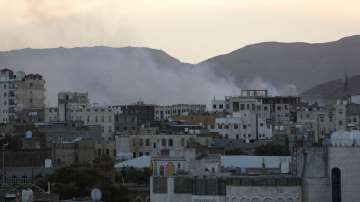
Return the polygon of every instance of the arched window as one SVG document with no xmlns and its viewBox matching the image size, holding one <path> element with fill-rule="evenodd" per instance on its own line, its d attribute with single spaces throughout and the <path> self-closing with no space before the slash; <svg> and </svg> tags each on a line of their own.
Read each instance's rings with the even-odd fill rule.
<svg viewBox="0 0 360 202">
<path fill-rule="evenodd" d="M 332 188 L 332 202 L 341 202 L 341 172 L 339 168 L 333 168 L 331 172 Z"/>
</svg>

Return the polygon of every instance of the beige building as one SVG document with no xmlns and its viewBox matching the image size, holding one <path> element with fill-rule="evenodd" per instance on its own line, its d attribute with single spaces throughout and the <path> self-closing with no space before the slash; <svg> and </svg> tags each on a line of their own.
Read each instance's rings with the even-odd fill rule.
<svg viewBox="0 0 360 202">
<path fill-rule="evenodd" d="M 101 106 L 91 105 L 89 105 L 83 108 L 72 109 L 68 110 L 69 116 L 69 120 L 74 122 L 78 121 L 83 122 L 84 125 L 100 125 L 102 129 L 102 137 L 107 140 L 113 138 L 114 133 L 115 115 L 115 114 L 112 109 L 107 107 Z"/>
<path fill-rule="evenodd" d="M 153 127 L 149 127 L 145 128 L 141 128 L 125 132 L 119 135 L 115 136 L 117 148 L 118 155 L 126 157 L 137 157 L 145 155 L 147 156 L 172 155 L 177 155 L 188 156 L 186 148 L 192 147 L 198 143 L 202 142 L 207 143 L 212 139 L 212 136 L 201 136 L 201 134 L 191 133 L 186 133 L 176 132 L 170 133 L 160 132 L 157 128 Z M 202 141 L 196 141 L 199 139 Z"/>
<path fill-rule="evenodd" d="M 30 75 L 25 75 L 21 80 L 17 81 L 16 98 L 17 104 L 16 111 L 20 111 L 28 109 L 44 109 L 45 107 L 45 81 L 41 75 L 37 74 L 28 74 Z"/>
</svg>

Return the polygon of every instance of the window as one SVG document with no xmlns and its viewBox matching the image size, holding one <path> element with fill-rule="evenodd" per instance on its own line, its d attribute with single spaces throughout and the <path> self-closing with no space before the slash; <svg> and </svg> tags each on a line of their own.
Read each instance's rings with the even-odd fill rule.
<svg viewBox="0 0 360 202">
<path fill-rule="evenodd" d="M 243 104 L 240 105 L 240 110 L 244 110 L 245 109 L 245 105 Z"/>
<path fill-rule="evenodd" d="M 234 129 L 238 129 L 238 124 L 234 124 Z"/>
<path fill-rule="evenodd" d="M 139 146 L 143 146 L 143 139 L 140 139 L 139 142 Z"/>
<path fill-rule="evenodd" d="M 145 144 L 146 146 L 150 146 L 150 139 L 146 139 Z"/>
<path fill-rule="evenodd" d="M 173 140 L 172 139 L 168 139 L 168 144 L 171 148 L 173 145 Z"/>
<path fill-rule="evenodd" d="M 162 139 L 161 143 L 162 141 L 162 146 L 165 147 L 166 147 L 166 139 Z"/>
</svg>

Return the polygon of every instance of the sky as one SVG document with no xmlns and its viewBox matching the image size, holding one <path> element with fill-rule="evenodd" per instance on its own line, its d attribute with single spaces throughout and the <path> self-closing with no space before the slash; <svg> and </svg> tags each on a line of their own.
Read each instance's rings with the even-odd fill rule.
<svg viewBox="0 0 360 202">
<path fill-rule="evenodd" d="M 353 35 L 360 34 L 360 1 L 355 0 L 214 0 L 0 0 L 0 50 L 8 50 L 24 48 L 42 48 L 65 47 L 96 46 L 102 45 L 115 47 L 134 46 L 149 47 L 163 50 L 184 62 L 195 63 L 220 54 L 224 54 L 250 44 L 266 41 L 274 41 L 289 42 L 302 41 L 314 43 L 338 40 L 343 37 Z"/>
</svg>

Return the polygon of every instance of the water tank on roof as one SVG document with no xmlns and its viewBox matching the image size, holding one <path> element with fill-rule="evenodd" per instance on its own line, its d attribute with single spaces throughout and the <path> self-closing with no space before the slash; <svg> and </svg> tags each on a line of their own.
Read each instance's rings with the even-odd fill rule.
<svg viewBox="0 0 360 202">
<path fill-rule="evenodd" d="M 31 139 L 32 137 L 32 131 L 26 131 L 25 134 L 25 138 L 27 139 Z"/>
<path fill-rule="evenodd" d="M 21 202 L 33 202 L 33 191 L 30 189 L 25 189 L 27 190 L 22 190 L 21 198 Z"/>
<path fill-rule="evenodd" d="M 91 200 L 94 201 L 100 201 L 102 197 L 102 192 L 99 190 L 101 189 L 95 188 L 91 191 Z"/>
</svg>

